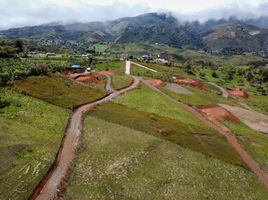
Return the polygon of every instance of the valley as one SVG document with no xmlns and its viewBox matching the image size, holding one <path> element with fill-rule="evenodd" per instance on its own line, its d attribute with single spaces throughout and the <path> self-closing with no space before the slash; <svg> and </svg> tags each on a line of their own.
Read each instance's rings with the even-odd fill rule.
<svg viewBox="0 0 268 200">
<path fill-rule="evenodd" d="M 268 199 L 268 63 L 267 48 L 268 28 L 254 21 L 234 19 L 210 20 L 203 23 L 192 22 L 184 23 L 171 15 L 155 13 L 149 13 L 141 15 L 103 22 L 59 24 L 55 23 L 11 29 L 0 31 L 0 160 L 2 164 L 0 168 L 0 199 L 29 199 L 33 200 L 72 199 L 222 199 Z"/>
</svg>

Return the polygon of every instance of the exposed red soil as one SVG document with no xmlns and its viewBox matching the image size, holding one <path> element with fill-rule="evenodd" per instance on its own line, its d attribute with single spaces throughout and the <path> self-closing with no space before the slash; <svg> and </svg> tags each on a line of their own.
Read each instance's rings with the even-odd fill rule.
<svg viewBox="0 0 268 200">
<path fill-rule="evenodd" d="M 111 76 L 116 74 L 116 71 L 112 70 L 102 70 L 104 71 L 99 71 L 98 73 L 103 75 L 107 75 Z"/>
<path fill-rule="evenodd" d="M 202 89 L 204 88 L 204 84 L 201 82 L 193 79 L 187 78 L 181 78 L 177 77 L 175 81 L 175 82 L 180 84 L 191 85 L 196 87 Z"/>
<path fill-rule="evenodd" d="M 38 186 L 33 193 L 30 199 L 46 200 L 51 199 L 56 199 L 59 197 L 59 193 L 67 183 L 65 178 L 67 177 L 72 165 L 73 160 L 75 156 L 76 151 L 81 147 L 81 138 L 83 127 L 83 118 L 86 112 L 90 111 L 94 107 L 100 104 L 105 103 L 125 93 L 138 87 L 140 80 L 135 77 L 133 83 L 127 88 L 125 88 L 110 94 L 107 96 L 94 102 L 83 105 L 77 108 L 73 113 L 69 122 L 69 124 L 66 130 L 65 136 L 62 142 L 60 149 L 51 169 L 46 175 Z"/>
<path fill-rule="evenodd" d="M 245 98 L 249 98 L 249 97 L 248 93 L 244 90 L 240 88 L 236 88 L 235 90 L 228 90 L 228 93 L 234 95 L 239 96 Z"/>
<path fill-rule="evenodd" d="M 214 118 L 212 118 L 207 114 L 199 110 L 199 112 L 203 115 L 214 125 L 218 132 L 225 136 L 225 137 L 230 145 L 232 146 L 249 168 L 250 170 L 254 172 L 262 184 L 268 189 L 268 177 L 265 171 L 260 166 L 251 156 L 244 148 L 240 143 L 236 137 L 229 128 L 228 128 L 222 124 L 217 120 Z M 247 141 L 250 142 L 254 142 L 252 141 Z"/>
<path fill-rule="evenodd" d="M 147 80 L 148 83 L 153 86 L 159 89 L 165 87 L 166 85 L 166 83 L 160 80 Z"/>
<path fill-rule="evenodd" d="M 104 82 L 98 74 L 94 73 L 89 73 L 91 74 L 80 75 L 75 78 L 75 80 L 85 84 L 94 83 L 99 84 Z"/>
<path fill-rule="evenodd" d="M 232 134 L 231 130 L 222 124 L 217 120 L 214 118 L 209 117 L 206 113 L 203 112 L 199 109 L 195 107 L 191 107 L 174 99 L 157 89 L 157 88 L 153 87 L 145 81 L 142 81 L 146 84 L 151 88 L 156 91 L 161 95 L 169 99 L 193 114 L 199 119 L 212 128 L 216 130 L 226 138 L 228 142 L 235 150 L 240 156 L 245 163 L 249 168 L 250 170 L 254 172 L 262 184 L 268 189 L 268 175 L 266 174 L 266 170 L 268 171 L 268 169 L 263 169 L 260 166 L 243 147 L 239 142 L 237 138 Z"/>
<path fill-rule="evenodd" d="M 199 106 L 198 109 L 204 113 L 211 119 L 219 121 L 227 120 L 232 122 L 235 123 L 240 123 L 240 120 L 237 118 L 231 113 L 225 109 L 219 106 Z"/>
</svg>

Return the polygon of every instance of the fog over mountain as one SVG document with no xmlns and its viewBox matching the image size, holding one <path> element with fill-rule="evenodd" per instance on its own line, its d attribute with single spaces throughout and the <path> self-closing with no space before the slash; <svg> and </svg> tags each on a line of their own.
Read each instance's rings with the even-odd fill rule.
<svg viewBox="0 0 268 200">
<path fill-rule="evenodd" d="M 183 0 L 166 0 L 164 6 L 161 0 L 149 0 L 145 1 L 139 0 L 128 2 L 121 0 L 102 0 L 98 1 L 86 0 L 14 0 L 0 0 L 0 16 L 1 20 L 0 25 L 0 29 L 6 29 L 10 28 L 37 25 L 59 21 L 63 23 L 101 21 L 112 20 L 123 17 L 130 17 L 149 12 L 170 12 L 181 21 L 191 20 L 198 20 L 202 22 L 212 18 L 214 19 L 227 18 L 231 16 L 235 16 L 240 19 L 253 19 L 262 16 L 268 16 L 268 0 L 247 0 L 243 1 L 233 0 L 216 0 L 212 2 L 208 0 L 199 1 L 195 0 L 181 1 Z"/>
</svg>

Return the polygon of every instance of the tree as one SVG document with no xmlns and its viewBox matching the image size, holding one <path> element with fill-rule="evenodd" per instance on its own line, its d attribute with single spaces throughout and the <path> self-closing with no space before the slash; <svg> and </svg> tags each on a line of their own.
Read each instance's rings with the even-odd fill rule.
<svg viewBox="0 0 268 200">
<path fill-rule="evenodd" d="M 215 78 L 218 78 L 219 77 L 217 73 L 214 71 L 213 71 L 211 76 Z"/>
<path fill-rule="evenodd" d="M 21 40 L 17 40 L 15 43 L 15 47 L 18 49 L 18 53 L 24 52 L 23 51 L 23 42 Z"/>
</svg>

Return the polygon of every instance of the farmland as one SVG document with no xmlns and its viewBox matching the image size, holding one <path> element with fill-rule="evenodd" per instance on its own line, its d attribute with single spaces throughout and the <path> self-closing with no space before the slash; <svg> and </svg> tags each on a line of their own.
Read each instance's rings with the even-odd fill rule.
<svg viewBox="0 0 268 200">
<path fill-rule="evenodd" d="M 100 98 L 106 95 L 103 91 L 99 90 L 89 87 L 81 85 L 72 81 L 67 78 L 60 75 L 52 75 L 50 76 L 39 76 L 29 77 L 23 80 L 15 81 L 14 86 L 15 89 L 20 92 L 26 94 L 42 99 L 53 104 L 67 108 L 73 108 L 77 106 Z"/>
<path fill-rule="evenodd" d="M 65 193 L 66 199 L 217 199 L 264 199 L 268 198 L 268 193 L 260 184 L 252 173 L 245 169 L 235 165 L 231 165 L 213 158 L 184 148 L 156 137 L 116 124 L 92 117 L 87 117 L 85 121 L 84 136 L 83 135 L 84 149 L 78 155 L 69 181 L 69 185 Z"/>
<path fill-rule="evenodd" d="M 132 82 L 133 80 L 131 76 L 121 75 L 113 75 L 112 78 L 112 87 L 115 89 L 119 89 L 129 86 Z"/>
<path fill-rule="evenodd" d="M 27 96 L 25 96 L 9 89 L 1 89 L 0 97 L 2 101 L 8 102 L 5 107 L 0 109 L 0 160 L 1 164 L 0 171 L 0 199 L 27 199 L 30 195 L 35 187 L 46 173 L 54 160 L 55 156 L 58 151 L 70 113 L 68 110 L 52 105 L 40 100 Z"/>
</svg>

